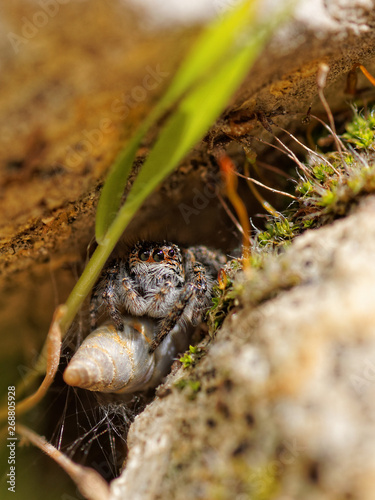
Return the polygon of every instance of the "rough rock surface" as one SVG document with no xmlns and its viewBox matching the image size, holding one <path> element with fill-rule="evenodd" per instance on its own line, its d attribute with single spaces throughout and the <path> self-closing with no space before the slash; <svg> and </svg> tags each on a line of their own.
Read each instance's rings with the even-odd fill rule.
<svg viewBox="0 0 375 500">
<path fill-rule="evenodd" d="M 105 5 L 95 0 L 87 10 L 85 2 L 75 1 L 60 5 L 57 14 L 49 18 L 45 26 L 37 27 L 41 9 L 26 1 L 3 6 L 3 21 L 0 34 L 3 51 L 0 135 L 1 186 L 0 211 L 0 272 L 4 280 L 16 271 L 29 270 L 47 262 L 54 270 L 81 259 L 92 236 L 95 207 L 104 176 L 117 152 L 130 136 L 139 122 L 163 92 L 194 34 L 188 30 L 162 28 L 164 33 L 145 31 L 120 1 Z M 210 143 L 250 134 L 261 135 L 267 134 L 258 121 L 260 115 L 271 116 L 276 123 L 300 122 L 300 113 L 306 113 L 311 103 L 315 112 L 322 108 L 317 98 L 316 77 L 319 64 L 324 61 L 331 67 L 327 83 L 327 95 L 334 110 L 340 108 L 348 97 L 345 93 L 347 74 L 355 62 L 364 64 L 370 72 L 373 68 L 375 10 L 372 0 L 330 2 L 300 1 L 296 14 L 275 36 L 250 72 L 248 78 L 212 131 Z M 207 145 L 201 144 L 171 181 L 151 198 L 128 231 L 133 235 L 145 226 L 155 235 L 165 233 L 166 225 L 183 240 L 196 242 L 205 238 L 216 244 L 226 222 L 224 217 L 216 217 L 217 203 L 207 206 L 207 217 L 199 217 L 199 228 L 187 223 L 175 208 L 179 203 L 191 201 L 207 180 L 204 175 Z M 268 16 L 281 2 L 272 2 L 263 7 Z M 144 86 L 151 73 L 157 75 L 149 91 Z M 370 87 L 360 75 L 358 89 Z M 139 153 L 140 159 L 148 152 L 146 144 Z M 18 195 L 22 189 L 22 204 Z"/>
<path fill-rule="evenodd" d="M 111 483 L 112 499 L 241 499 L 331 499 L 354 498 L 369 500 L 375 496 L 375 408 L 372 396 L 375 378 L 375 314 L 373 306 L 375 271 L 373 256 L 375 249 L 375 197 L 365 200 L 352 216 L 297 238 L 289 249 L 279 258 L 273 257 L 266 275 L 292 273 L 300 277 L 301 284 L 254 308 L 247 304 L 247 280 L 240 310 L 228 318 L 208 349 L 207 355 L 193 368 L 180 370 L 170 377 L 161 391 L 164 397 L 157 397 L 135 421 L 128 436 L 129 454 L 122 477 Z M 191 383 L 181 390 L 180 377 L 201 383 L 196 393 Z"/>
<path fill-rule="evenodd" d="M 208 354 L 190 372 L 177 374 L 200 384 L 189 383 L 181 392 L 170 377 L 171 393 L 166 390 L 135 421 L 129 436 L 129 458 L 123 476 L 112 484 L 113 498 L 227 498 L 330 499 L 374 497 L 372 384 L 374 379 L 372 328 L 372 253 L 374 200 L 368 200 L 354 216 L 299 238 L 275 267 L 275 273 L 281 273 L 291 266 L 305 276 L 304 283 L 253 310 L 244 298 L 242 310 L 228 320 L 208 349 Z M 162 37 L 157 31 L 144 31 L 122 2 L 81 1 L 61 2 L 57 15 L 50 15 L 46 26 L 25 28 L 25 18 L 32 22 L 41 4 L 23 0 L 1 4 L 0 47 L 2 52 L 0 110 L 0 264 L 2 368 L 1 379 L 13 384 L 20 371 L 13 358 L 30 367 L 48 327 L 55 305 L 64 301 L 77 278 L 93 238 L 95 208 L 102 183 L 113 158 L 166 87 L 178 63 L 197 30 L 163 27 Z M 330 65 L 326 94 L 333 111 L 347 110 L 346 77 L 353 64 L 360 63 L 374 73 L 375 21 L 374 0 L 308 0 L 299 2 L 297 13 L 273 38 L 226 111 L 211 131 L 209 139 L 198 146 L 175 174 L 149 200 L 128 231 L 133 238 L 142 229 L 157 237 L 165 237 L 165 227 L 173 228 L 168 235 L 193 243 L 206 243 L 228 248 L 236 247 L 226 215 L 218 211 L 219 203 L 215 198 L 187 224 L 176 207 L 182 202 L 190 204 L 206 184 L 209 147 L 233 138 L 250 140 L 249 135 L 270 138 L 258 122 L 262 114 L 293 128 L 312 103 L 315 114 L 322 110 L 317 98 L 316 73 L 321 61 Z M 119 106 L 158 64 L 165 74 L 158 86 L 128 108 Z M 375 96 L 362 75 L 357 85 L 361 96 Z M 9 39 L 10 32 L 25 38 L 16 51 Z M 142 159 L 150 146 L 146 141 L 138 156 Z"/>
</svg>

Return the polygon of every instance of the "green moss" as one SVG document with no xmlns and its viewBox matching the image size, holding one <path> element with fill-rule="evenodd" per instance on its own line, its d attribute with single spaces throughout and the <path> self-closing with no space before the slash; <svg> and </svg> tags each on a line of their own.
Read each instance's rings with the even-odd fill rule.
<svg viewBox="0 0 375 500">
<path fill-rule="evenodd" d="M 192 400 L 196 398 L 197 394 L 200 390 L 201 389 L 201 385 L 200 381 L 193 378 L 183 378 L 175 382 L 174 386 L 180 391 L 186 390 L 186 396 L 187 398 Z"/>
<path fill-rule="evenodd" d="M 270 500 L 275 497 L 280 488 L 280 480 L 279 473 L 280 467 L 275 467 L 275 462 L 264 463 L 264 466 L 256 468 L 250 466 L 246 459 L 236 458 L 232 458 L 228 467 L 221 471 L 220 477 L 213 481 L 209 493 L 208 498 L 215 500 L 225 500 L 229 498 L 248 498 L 254 500 Z"/>
<path fill-rule="evenodd" d="M 197 359 L 198 355 L 200 351 L 198 347 L 189 345 L 189 351 L 184 354 L 179 360 L 185 368 L 194 365 Z"/>
<path fill-rule="evenodd" d="M 234 281 L 235 276 L 237 275 L 238 271 L 242 270 L 242 264 L 241 259 L 233 259 L 225 265 L 222 271 L 219 285 L 214 287 L 214 293 L 215 295 L 212 300 L 212 306 L 207 315 L 207 320 L 210 334 L 213 335 L 221 325 L 225 318 L 229 313 L 238 303 L 238 298 L 241 294 L 243 290 L 243 285 L 238 281 Z M 261 258 L 253 256 L 250 263 L 256 268 L 261 267 Z"/>
<path fill-rule="evenodd" d="M 314 223 L 314 221 L 312 220 L 307 219 L 302 222 L 303 229 L 308 229 L 313 227 Z"/>
<path fill-rule="evenodd" d="M 297 235 L 302 234 L 305 230 L 319 227 L 347 214 L 361 197 L 375 192 L 375 152 L 374 148 L 375 132 L 375 108 L 365 116 L 356 111 L 351 122 L 346 125 L 346 133 L 341 136 L 342 150 L 316 154 L 313 150 L 299 175 L 300 180 L 295 189 L 297 199 L 287 211 L 277 217 L 269 216 L 265 230 L 258 233 L 252 249 L 251 266 L 252 273 L 248 273 L 245 279 L 236 278 L 237 271 L 242 268 L 241 259 L 233 259 L 224 269 L 224 277 L 216 288 L 212 307 L 208 314 L 209 333 L 214 334 L 230 311 L 240 305 L 241 297 L 245 292 L 247 304 L 256 305 L 275 296 L 282 290 L 288 289 L 300 283 L 303 277 L 295 275 L 288 269 L 281 269 L 275 264 L 277 260 L 276 254 L 285 249 Z"/>
<path fill-rule="evenodd" d="M 345 160 L 346 165 L 350 166 L 353 165 L 353 164 L 355 160 L 354 161 L 354 156 L 350 154 L 349 154 L 344 157 L 344 162 Z"/>
<path fill-rule="evenodd" d="M 347 142 L 352 144 L 358 149 L 374 149 L 375 118 L 375 112 L 373 108 L 366 116 L 356 111 L 353 120 L 346 127 L 346 133 L 342 136 Z"/>
<path fill-rule="evenodd" d="M 304 182 L 303 182 L 297 186 L 296 191 L 299 194 L 303 196 L 307 195 L 313 191 L 313 186 L 311 182 L 307 180 Z"/>
<path fill-rule="evenodd" d="M 324 163 L 319 163 L 321 164 L 316 165 L 312 168 L 312 172 L 315 179 L 323 183 L 328 179 L 334 174 L 334 171 L 332 167 Z"/>
<path fill-rule="evenodd" d="M 287 241 L 292 239 L 295 235 L 299 233 L 299 226 L 293 222 L 283 217 L 278 218 L 280 219 L 274 219 L 273 221 L 266 224 L 266 230 L 258 234 L 258 242 L 261 247 L 267 246 L 271 243 L 273 245 L 277 245 L 280 243 L 284 244 Z"/>
<path fill-rule="evenodd" d="M 327 189 L 317 202 L 317 205 L 323 207 L 328 207 L 332 205 L 336 200 L 336 194 L 333 189 L 332 185 L 331 189 Z"/>
<path fill-rule="evenodd" d="M 366 116 L 355 110 L 352 121 L 346 124 L 346 132 L 341 136 L 342 152 L 334 151 L 317 155 L 312 151 L 305 165 L 305 169 L 302 173 L 302 178 L 295 189 L 298 200 L 295 207 L 283 214 L 291 229 L 289 233 L 281 234 L 279 220 L 272 220 L 267 227 L 268 242 L 275 246 L 279 246 L 307 229 L 321 226 L 347 214 L 354 204 L 358 203 L 360 197 L 375 192 L 375 107 Z M 259 245 L 264 245 L 265 235 L 260 233 Z M 272 224 L 273 230 L 268 226 Z"/>
</svg>

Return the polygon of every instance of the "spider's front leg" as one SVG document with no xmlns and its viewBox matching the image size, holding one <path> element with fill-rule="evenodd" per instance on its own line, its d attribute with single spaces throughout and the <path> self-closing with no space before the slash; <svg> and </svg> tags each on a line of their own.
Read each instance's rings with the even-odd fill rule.
<svg viewBox="0 0 375 500">
<path fill-rule="evenodd" d="M 110 262 L 103 270 L 93 290 L 90 301 L 90 325 L 91 331 L 95 330 L 98 325 L 98 317 L 102 312 L 104 308 L 113 321 L 116 327 L 120 330 L 123 328 L 123 322 L 119 310 L 119 287 L 118 285 L 120 278 L 124 271 L 124 264 L 118 259 Z"/>
<path fill-rule="evenodd" d="M 147 307 L 145 299 L 138 294 L 136 282 L 129 276 L 125 262 L 121 259 L 117 259 L 112 261 L 106 266 L 93 290 L 90 302 L 90 323 L 91 331 L 95 330 L 98 325 L 98 317 L 104 312 L 109 316 L 118 332 L 123 330 L 123 320 L 122 313 L 127 312 L 133 315 L 139 316 L 145 314 Z"/>
<path fill-rule="evenodd" d="M 168 314 L 162 321 L 158 333 L 150 345 L 150 352 L 154 352 L 168 334 L 180 320 L 184 321 L 183 315 L 187 316 L 188 321 L 195 325 L 202 319 L 203 313 L 209 304 L 212 291 L 213 282 L 207 274 L 204 266 L 198 262 L 191 263 L 191 278 L 182 289 L 177 301 Z"/>
<path fill-rule="evenodd" d="M 134 281 L 131 277 L 127 275 L 122 279 L 121 283 L 121 287 L 120 300 L 123 305 L 125 310 L 132 315 L 137 316 L 141 316 L 145 314 L 149 305 L 148 301 L 142 296 L 138 293 L 137 287 Z"/>
<path fill-rule="evenodd" d="M 185 251 L 191 261 L 191 255 L 195 256 L 195 260 L 203 264 L 206 268 L 210 275 L 216 279 L 221 268 L 226 264 L 228 259 L 224 253 L 219 250 L 209 248 L 205 246 L 201 245 L 199 246 L 195 246 L 189 247 L 189 249 Z"/>
</svg>

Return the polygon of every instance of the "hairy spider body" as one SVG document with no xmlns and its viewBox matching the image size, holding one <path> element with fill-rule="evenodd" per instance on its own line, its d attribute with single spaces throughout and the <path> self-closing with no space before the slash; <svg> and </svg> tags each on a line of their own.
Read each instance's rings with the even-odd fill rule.
<svg viewBox="0 0 375 500">
<path fill-rule="evenodd" d="M 219 270 L 227 260 L 222 253 L 200 246 L 181 249 L 176 245 L 167 241 L 159 242 L 140 241 L 135 244 L 124 258 L 113 259 L 103 271 L 93 291 L 90 304 L 90 321 L 92 331 L 98 326 L 98 315 L 104 311 L 110 318 L 119 332 L 124 328 L 123 315 L 142 316 L 159 319 L 158 331 L 149 348 L 152 353 L 176 325 L 192 324 L 194 326 L 199 323 L 210 304 L 213 286 Z"/>
</svg>

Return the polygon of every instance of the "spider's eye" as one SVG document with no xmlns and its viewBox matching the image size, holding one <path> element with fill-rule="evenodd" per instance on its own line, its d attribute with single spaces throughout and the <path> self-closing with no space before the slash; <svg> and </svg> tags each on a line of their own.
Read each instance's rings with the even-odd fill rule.
<svg viewBox="0 0 375 500">
<path fill-rule="evenodd" d="M 138 255 L 139 259 L 143 261 L 147 261 L 149 257 L 150 254 L 149 251 L 143 251 L 141 250 Z"/>
<path fill-rule="evenodd" d="M 171 248 L 168 252 L 168 256 L 170 257 L 174 257 L 175 256 L 175 252 L 173 248 Z"/>
<path fill-rule="evenodd" d="M 159 262 L 164 260 L 164 254 L 162 250 L 160 249 L 156 249 L 153 254 L 153 258 L 155 262 Z"/>
</svg>

